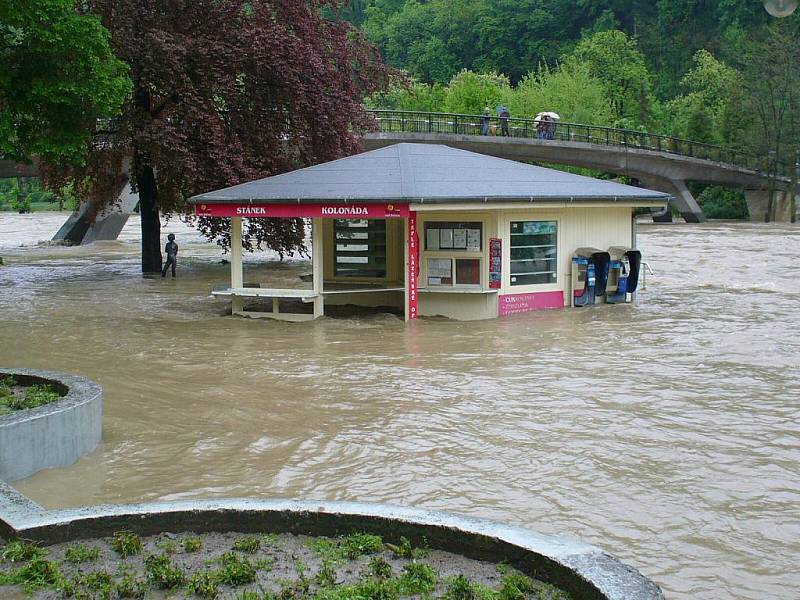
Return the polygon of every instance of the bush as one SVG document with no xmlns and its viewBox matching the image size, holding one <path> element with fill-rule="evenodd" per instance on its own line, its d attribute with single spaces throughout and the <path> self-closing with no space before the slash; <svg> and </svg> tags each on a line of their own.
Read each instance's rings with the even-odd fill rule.
<svg viewBox="0 0 800 600">
<path fill-rule="evenodd" d="M 745 220 L 749 219 L 749 212 L 745 198 L 744 193 L 739 190 L 717 186 L 708 186 L 698 195 L 697 200 L 707 218 L 716 219 L 734 219 Z"/>
</svg>

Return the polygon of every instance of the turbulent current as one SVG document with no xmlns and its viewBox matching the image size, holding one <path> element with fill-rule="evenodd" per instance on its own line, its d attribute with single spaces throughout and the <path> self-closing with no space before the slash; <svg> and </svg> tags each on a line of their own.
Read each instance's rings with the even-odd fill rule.
<svg viewBox="0 0 800 600">
<path fill-rule="evenodd" d="M 798 599 L 800 551 L 800 226 L 730 224 L 639 226 L 639 244 L 652 270 L 637 304 L 539 312 L 474 323 L 429 319 L 407 325 L 394 315 L 330 318 L 299 324 L 226 317 L 227 303 L 208 296 L 212 287 L 229 279 L 220 251 L 178 222 L 164 228 L 177 233 L 180 249 L 177 280 L 143 278 L 139 272 L 137 220 L 130 221 L 119 241 L 74 248 L 36 246 L 56 231 L 64 215 L 0 215 L 0 365 L 33 367 L 74 372 L 98 381 L 105 390 L 103 442 L 95 452 L 68 468 L 42 472 L 14 486 L 47 507 L 184 498 L 247 496 L 356 500 L 411 505 L 488 518 L 578 538 L 599 545 L 654 578 L 672 599 Z M 270 282 L 271 287 L 295 287 L 310 264 L 261 255 L 247 258 L 244 280 Z"/>
</svg>

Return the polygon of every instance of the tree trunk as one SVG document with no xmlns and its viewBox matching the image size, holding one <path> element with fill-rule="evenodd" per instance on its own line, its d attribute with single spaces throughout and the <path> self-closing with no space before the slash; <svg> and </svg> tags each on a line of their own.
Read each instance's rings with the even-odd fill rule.
<svg viewBox="0 0 800 600">
<path fill-rule="evenodd" d="M 152 166 L 144 164 L 137 169 L 137 186 L 138 190 L 141 220 L 142 248 L 142 272 L 146 274 L 160 272 L 162 265 L 161 243 L 160 236 L 160 217 L 157 202 L 157 187 Z"/>
</svg>

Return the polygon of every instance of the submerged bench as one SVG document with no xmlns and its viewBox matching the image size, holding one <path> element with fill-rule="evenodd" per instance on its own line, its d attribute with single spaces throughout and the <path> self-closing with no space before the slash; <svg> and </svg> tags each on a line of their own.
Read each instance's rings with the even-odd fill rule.
<svg viewBox="0 0 800 600">
<path fill-rule="evenodd" d="M 222 288 L 213 290 L 212 295 L 216 297 L 228 297 L 232 299 L 255 298 L 273 298 L 273 312 L 253 311 L 246 311 L 235 303 L 231 314 L 256 318 L 269 318 L 287 321 L 303 321 L 315 319 L 315 314 L 299 313 L 281 313 L 279 309 L 279 299 L 298 299 L 305 303 L 313 302 L 319 298 L 320 294 L 310 289 L 287 289 L 252 287 L 242 287 L 240 288 Z"/>
</svg>

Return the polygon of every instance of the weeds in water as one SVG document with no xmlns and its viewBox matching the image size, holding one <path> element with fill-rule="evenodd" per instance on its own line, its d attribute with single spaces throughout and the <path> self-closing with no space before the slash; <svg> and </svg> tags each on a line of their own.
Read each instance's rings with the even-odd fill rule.
<svg viewBox="0 0 800 600">
<path fill-rule="evenodd" d="M 13 540 L 4 547 L 0 556 L 4 562 L 22 562 L 45 556 L 45 550 L 29 542 L 21 540 Z"/>
<path fill-rule="evenodd" d="M 261 544 L 261 540 L 256 537 L 244 537 L 235 540 L 233 544 L 233 550 L 251 554 L 257 552 L 260 548 Z"/>
<path fill-rule="evenodd" d="M 202 540 L 198 537 L 186 537 L 181 540 L 182 547 L 185 553 L 192 553 L 196 552 L 200 550 L 202 546 Z"/>
<path fill-rule="evenodd" d="M 64 560 L 72 564 L 78 564 L 95 561 L 99 558 L 100 549 L 96 547 L 89 547 L 83 544 L 78 544 L 70 547 L 65 551 Z"/>
<path fill-rule="evenodd" d="M 174 564 L 168 555 L 163 554 L 159 556 L 151 555 L 146 558 L 144 564 L 148 580 L 151 584 L 160 589 L 173 589 L 185 583 L 186 576 L 181 569 Z"/>
<path fill-rule="evenodd" d="M 259 592 L 252 590 L 244 590 L 236 596 L 236 600 L 277 600 L 277 598 L 267 592 L 260 594 Z"/>
<path fill-rule="evenodd" d="M 123 558 L 140 554 L 143 546 L 140 537 L 133 532 L 123 530 L 114 532 L 111 542 L 111 548 Z"/>
<path fill-rule="evenodd" d="M 187 587 L 189 593 L 205 598 L 215 598 L 218 593 L 218 574 L 213 571 L 203 571 L 194 574 L 189 580 Z"/>
</svg>

